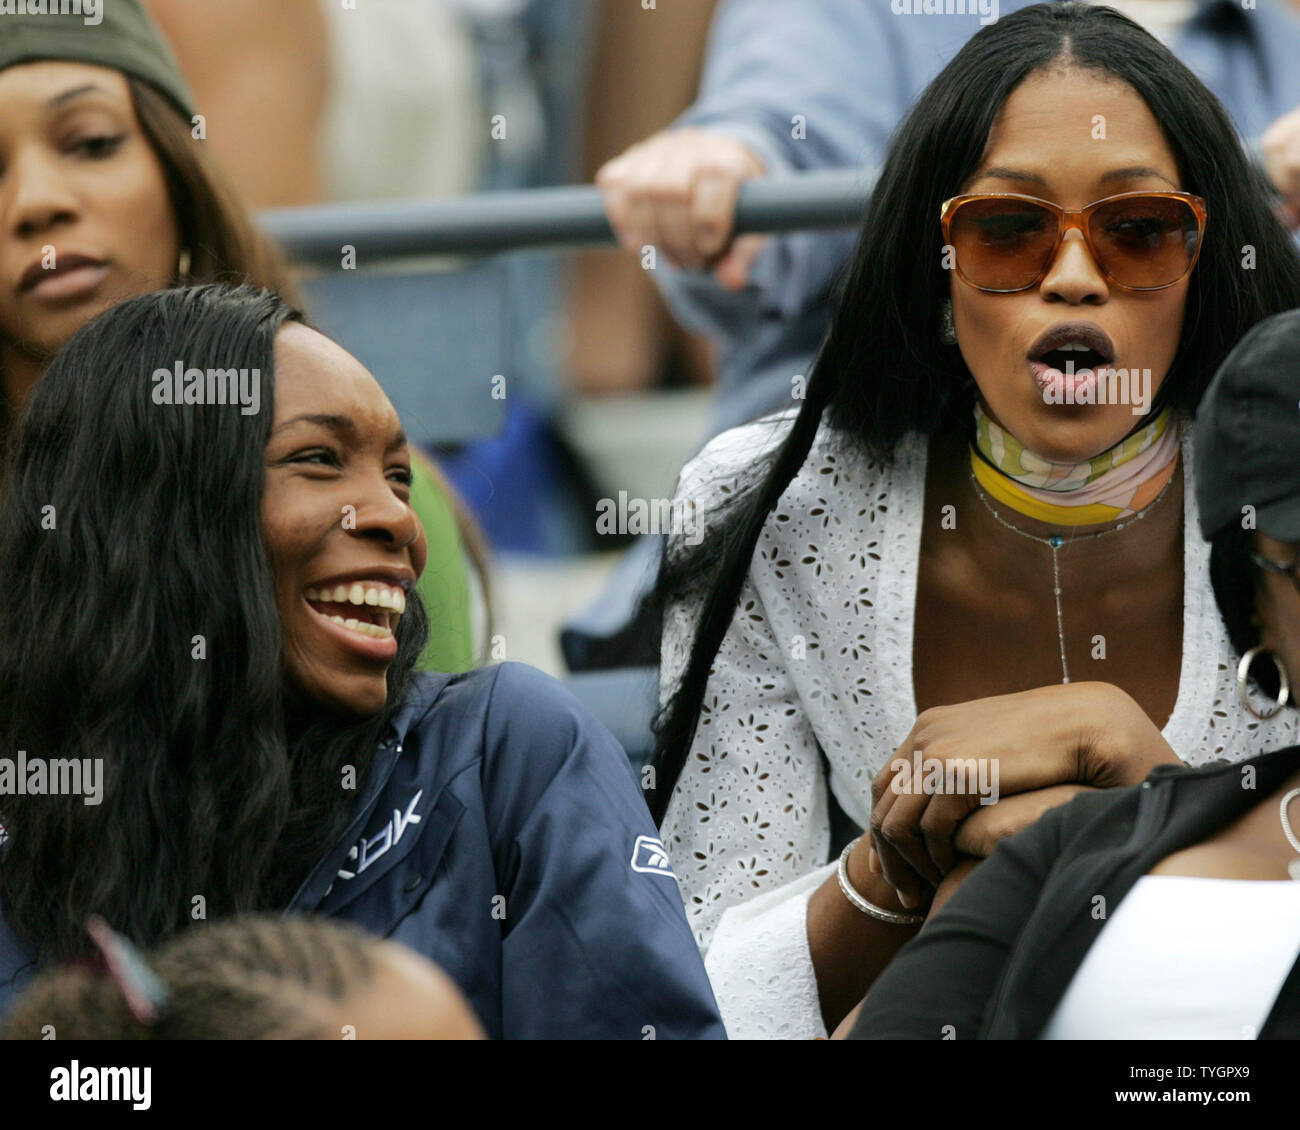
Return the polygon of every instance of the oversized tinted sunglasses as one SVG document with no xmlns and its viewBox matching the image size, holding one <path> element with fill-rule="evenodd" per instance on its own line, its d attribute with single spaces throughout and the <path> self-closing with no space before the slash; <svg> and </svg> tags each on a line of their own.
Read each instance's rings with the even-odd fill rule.
<svg viewBox="0 0 1300 1130">
<path fill-rule="evenodd" d="M 944 244 L 953 248 L 957 274 L 966 284 L 991 293 L 1013 293 L 1032 288 L 1046 275 L 1068 230 L 1079 229 L 1097 266 L 1107 282 L 1127 291 L 1159 290 L 1175 284 L 1189 274 L 1198 258 L 1208 214 L 1203 198 L 1182 192 L 1129 192 L 1104 198 L 1074 212 L 1048 201 L 1020 194 L 972 194 L 949 198 L 940 209 Z"/>
</svg>

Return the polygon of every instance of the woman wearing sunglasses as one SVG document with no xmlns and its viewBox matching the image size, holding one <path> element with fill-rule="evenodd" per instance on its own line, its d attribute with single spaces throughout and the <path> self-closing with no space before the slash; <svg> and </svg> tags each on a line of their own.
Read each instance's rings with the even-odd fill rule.
<svg viewBox="0 0 1300 1130">
<path fill-rule="evenodd" d="M 1140 782 L 1156 763 L 1241 759 L 1296 740 L 1294 717 L 1259 721 L 1235 687 L 1236 658 L 1211 593 L 1191 488 L 1192 414 L 1213 371 L 1255 321 L 1300 303 L 1300 263 L 1218 102 L 1156 39 L 1110 9 L 1067 3 L 1029 7 L 980 30 L 935 80 L 900 129 L 874 192 L 833 323 L 809 378 L 792 378 L 793 410 L 721 436 L 684 470 L 678 492 L 704 509 L 707 535 L 700 547 L 671 546 L 660 585 L 666 608 L 661 722 L 653 799 L 731 1036 L 814 1036 L 834 1027 L 919 925 L 938 884 L 955 881 L 996 842 L 1082 790 Z"/>
<path fill-rule="evenodd" d="M 1300 745 L 1249 760 L 1191 770 L 1160 766 L 1141 787 L 1097 793 L 1056 809 L 999 848 L 890 967 L 867 996 L 852 1035 L 856 1038 L 1300 1038 L 1300 881 L 1300 829 Z M 1198 415 L 1196 487 L 1201 529 L 1212 541 L 1211 574 L 1223 617 L 1242 656 L 1238 671 L 1243 687 L 1252 671 L 1276 701 L 1260 713 L 1279 713 L 1289 702 L 1290 678 L 1300 667 L 1300 310 L 1270 318 L 1245 337 L 1216 376 Z"/>
</svg>

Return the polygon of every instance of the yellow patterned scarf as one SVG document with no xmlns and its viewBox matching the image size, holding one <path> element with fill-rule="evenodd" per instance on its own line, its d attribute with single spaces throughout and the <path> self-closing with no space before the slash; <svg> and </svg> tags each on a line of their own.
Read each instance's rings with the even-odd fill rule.
<svg viewBox="0 0 1300 1130">
<path fill-rule="evenodd" d="M 1104 453 L 1077 464 L 1054 464 L 1026 450 L 1016 438 L 996 424 L 977 401 L 975 408 L 975 439 L 971 449 L 971 469 L 980 486 L 995 500 L 1028 517 L 1063 527 L 1106 523 L 1126 517 L 1150 504 L 1173 476 L 1179 452 L 1178 431 L 1169 408 L 1165 408 L 1151 422 Z"/>
</svg>

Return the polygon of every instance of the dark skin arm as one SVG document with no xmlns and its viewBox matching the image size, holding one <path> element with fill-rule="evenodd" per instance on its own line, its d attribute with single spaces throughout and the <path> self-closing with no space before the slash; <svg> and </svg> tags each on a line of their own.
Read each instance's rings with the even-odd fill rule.
<svg viewBox="0 0 1300 1130">
<path fill-rule="evenodd" d="M 1120 689 L 1104 683 L 1081 683 L 1048 687 L 924 712 L 892 759 L 873 781 L 872 843 L 882 873 L 905 901 L 938 884 L 956 862 L 960 847 L 955 837 L 959 825 L 969 818 L 975 822 L 967 833 L 974 841 L 1002 838 L 1032 823 L 1046 808 L 1041 796 L 1027 803 L 1016 796 L 1063 786 L 1115 787 L 1140 783 L 1158 763 L 1177 763 L 1179 759 L 1141 708 Z M 981 766 L 980 782 L 996 786 L 993 795 L 1009 799 L 986 805 L 967 779 L 965 790 L 930 794 L 918 788 L 912 778 L 918 751 L 923 765 L 936 761 L 944 766 L 944 780 L 960 784 L 972 764 Z M 1055 803 L 1070 799 L 1067 791 Z"/>
<path fill-rule="evenodd" d="M 927 756 L 935 757 L 992 758 L 999 764 L 998 783 L 1003 799 L 992 805 L 981 805 L 978 793 L 928 796 L 895 793 L 888 785 L 895 772 L 887 766 L 873 786 L 873 795 L 890 801 L 872 813 L 872 832 L 861 839 L 847 862 L 850 882 L 864 898 L 883 909 L 913 913 L 929 905 L 938 886 L 964 855 L 985 856 L 999 840 L 1028 826 L 1049 808 L 1067 801 L 1084 786 L 1103 787 L 1137 783 L 1160 761 L 1177 760 L 1155 726 L 1125 693 L 1104 684 L 1072 684 L 925 712 L 899 751 L 909 758 L 917 733 L 924 735 Z M 832 1032 L 917 929 L 880 922 L 847 903 L 833 874 L 810 898 L 807 915 L 808 940 L 827 1030 Z M 889 823 L 889 814 L 901 800 L 909 825 Z M 890 854 L 878 853 L 874 870 L 871 852 L 880 842 Z M 945 899 L 955 890 L 956 882 L 943 893 Z"/>
<path fill-rule="evenodd" d="M 840 890 L 834 874 L 811 897 L 807 913 L 808 939 L 821 1002 L 823 1021 L 828 1032 L 833 1030 L 844 1015 L 865 995 L 866 990 L 902 946 L 914 936 L 918 927 L 893 925 L 871 917 L 850 904 Z M 914 913 L 903 908 L 894 890 L 881 876 L 871 873 L 865 866 L 869 837 L 863 837 L 847 863 L 850 883 L 868 901 L 880 908 L 901 913 Z"/>
<path fill-rule="evenodd" d="M 959 857 L 935 890 L 926 917 L 928 925 L 1002 838 L 1014 834 L 1037 819 L 1047 810 L 1067 802 L 1080 792 L 1089 791 L 1086 786 L 1063 785 L 1022 793 L 990 806 L 981 806 L 962 822 L 953 841 Z M 862 1008 L 860 999 L 834 1029 L 831 1039 L 843 1040 L 852 1029 Z M 871 972 L 873 982 L 888 961 L 875 964 Z M 891 960 L 898 947 L 888 953 Z"/>
</svg>

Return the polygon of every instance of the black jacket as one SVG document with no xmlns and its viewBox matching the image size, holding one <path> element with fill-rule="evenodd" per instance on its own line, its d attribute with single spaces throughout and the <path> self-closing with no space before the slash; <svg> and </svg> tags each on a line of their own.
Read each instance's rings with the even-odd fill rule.
<svg viewBox="0 0 1300 1130">
<path fill-rule="evenodd" d="M 1168 855 L 1206 839 L 1250 809 L 1300 767 L 1300 745 L 1235 764 L 1218 763 L 1198 769 L 1162 764 L 1139 786 L 1081 795 L 1068 804 L 1051 810 L 1023 832 L 1002 842 L 927 926 L 899 954 L 869 992 L 850 1039 L 950 1038 L 1031 1039 L 1040 1036 L 1107 919 L 1094 916 L 1095 896 L 1103 895 L 1108 918 L 1137 880 Z M 1300 962 L 1296 960 L 1260 1032 L 1260 1039 L 1300 1039 Z M 1254 788 L 1245 787 L 1247 767 L 1254 769 Z"/>
</svg>

